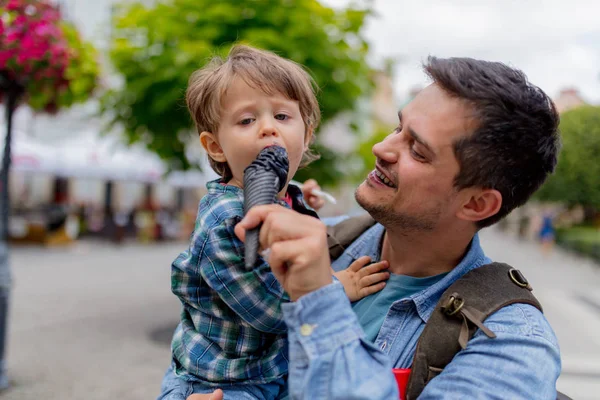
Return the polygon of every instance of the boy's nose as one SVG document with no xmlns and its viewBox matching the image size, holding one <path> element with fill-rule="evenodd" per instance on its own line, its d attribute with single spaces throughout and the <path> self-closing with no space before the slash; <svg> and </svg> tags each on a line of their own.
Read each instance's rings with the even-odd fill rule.
<svg viewBox="0 0 600 400">
<path fill-rule="evenodd" d="M 272 136 L 278 136 L 277 130 L 272 122 L 273 121 L 264 121 L 261 126 L 259 136 L 261 138 Z"/>
</svg>

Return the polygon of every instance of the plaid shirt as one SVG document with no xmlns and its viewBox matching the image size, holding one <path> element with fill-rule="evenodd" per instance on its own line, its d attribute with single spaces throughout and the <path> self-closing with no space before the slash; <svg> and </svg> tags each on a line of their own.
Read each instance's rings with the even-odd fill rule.
<svg viewBox="0 0 600 400">
<path fill-rule="evenodd" d="M 243 216 L 243 190 L 234 186 L 225 185 L 217 180 L 207 183 L 208 193 L 200 202 L 196 224 L 189 249 L 181 253 L 172 264 L 171 283 L 173 293 L 178 296 L 183 305 L 180 322 L 173 337 L 172 350 L 175 373 L 185 379 L 210 384 L 237 383 L 258 384 L 271 382 L 287 374 L 288 370 L 286 327 L 281 310 L 281 303 L 289 301 L 286 293 L 275 278 L 266 262 L 260 256 L 254 269 L 249 271 L 244 267 L 244 246 L 234 233 L 234 228 Z M 317 216 L 303 205 L 302 193 L 296 186 L 288 185 L 288 192 L 292 199 L 292 207 L 299 212 Z M 281 205 L 289 207 L 282 199 Z"/>
</svg>

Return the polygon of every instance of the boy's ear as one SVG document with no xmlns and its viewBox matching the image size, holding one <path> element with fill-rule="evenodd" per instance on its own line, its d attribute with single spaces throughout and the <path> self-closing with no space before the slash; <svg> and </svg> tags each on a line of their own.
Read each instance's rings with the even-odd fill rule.
<svg viewBox="0 0 600 400">
<path fill-rule="evenodd" d="M 219 162 L 225 162 L 227 161 L 223 151 L 216 139 L 216 136 L 212 133 L 204 131 L 200 135 L 200 140 L 203 147 L 207 153 L 214 161 Z"/>
<path fill-rule="evenodd" d="M 304 151 L 307 151 L 312 139 L 313 135 L 313 129 L 314 128 L 310 127 L 306 130 L 306 132 L 304 140 Z"/>
</svg>

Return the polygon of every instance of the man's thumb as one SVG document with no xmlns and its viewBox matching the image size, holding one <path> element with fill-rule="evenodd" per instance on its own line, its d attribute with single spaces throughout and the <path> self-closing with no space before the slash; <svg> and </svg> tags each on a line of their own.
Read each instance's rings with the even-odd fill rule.
<svg viewBox="0 0 600 400">
<path fill-rule="evenodd" d="M 220 389 L 218 389 L 214 391 L 209 400 L 223 400 L 223 391 Z"/>
</svg>

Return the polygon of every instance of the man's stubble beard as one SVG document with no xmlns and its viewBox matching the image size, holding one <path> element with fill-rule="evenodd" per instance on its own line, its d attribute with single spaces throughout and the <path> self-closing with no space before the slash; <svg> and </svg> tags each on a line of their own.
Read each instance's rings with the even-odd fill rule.
<svg viewBox="0 0 600 400">
<path fill-rule="evenodd" d="M 375 221 L 379 223 L 388 229 L 407 234 L 416 232 L 431 231 L 435 229 L 441 213 L 441 205 L 432 210 L 428 210 L 417 215 L 410 215 L 406 213 L 399 212 L 395 210 L 389 205 L 374 204 L 361 197 L 360 192 L 360 186 L 355 191 L 355 199 L 359 205 L 371 215 Z"/>
</svg>

